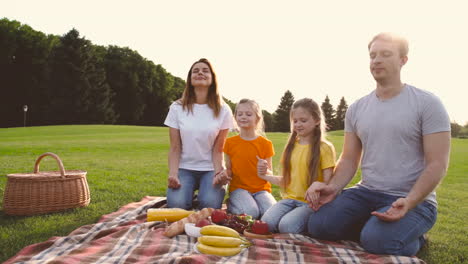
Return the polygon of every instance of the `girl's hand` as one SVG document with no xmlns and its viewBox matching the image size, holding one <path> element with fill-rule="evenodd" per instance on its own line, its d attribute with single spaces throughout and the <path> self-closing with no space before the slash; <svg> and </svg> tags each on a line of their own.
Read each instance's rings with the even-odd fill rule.
<svg viewBox="0 0 468 264">
<path fill-rule="evenodd" d="M 315 211 L 319 210 L 320 207 L 329 202 L 335 199 L 337 192 L 333 185 L 328 185 L 321 182 L 316 181 L 310 186 L 306 192 L 305 198 L 309 202 L 309 206 Z"/>
<path fill-rule="evenodd" d="M 260 178 L 261 178 L 267 174 L 268 168 L 268 162 L 266 160 L 262 159 L 257 156 L 256 155 L 257 161 L 257 173 Z"/>
<path fill-rule="evenodd" d="M 178 175 L 174 175 L 176 176 L 169 176 L 168 179 L 168 187 L 174 189 L 176 189 L 180 188 L 181 185 L 179 179 L 178 180 Z"/>
<path fill-rule="evenodd" d="M 219 184 L 224 185 L 228 183 L 231 179 L 228 174 L 226 170 L 219 171 L 221 172 L 216 173 L 213 179 L 213 185 L 215 185 Z"/>
</svg>

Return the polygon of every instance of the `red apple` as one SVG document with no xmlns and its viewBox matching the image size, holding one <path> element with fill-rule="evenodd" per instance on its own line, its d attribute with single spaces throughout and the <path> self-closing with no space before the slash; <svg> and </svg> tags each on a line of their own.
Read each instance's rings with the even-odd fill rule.
<svg viewBox="0 0 468 264">
<path fill-rule="evenodd" d="M 267 223 L 260 220 L 256 220 L 252 225 L 251 227 L 251 231 L 256 234 L 264 235 L 269 233 L 268 226 L 268 224 Z"/>
<path fill-rule="evenodd" d="M 213 211 L 211 215 L 211 220 L 214 222 L 212 223 L 220 224 L 228 218 L 226 212 L 224 210 L 220 209 L 217 209 Z"/>
<path fill-rule="evenodd" d="M 198 227 L 202 227 L 207 225 L 211 225 L 212 224 L 209 220 L 205 218 L 206 219 L 199 220 L 196 224 L 195 226 Z"/>
</svg>

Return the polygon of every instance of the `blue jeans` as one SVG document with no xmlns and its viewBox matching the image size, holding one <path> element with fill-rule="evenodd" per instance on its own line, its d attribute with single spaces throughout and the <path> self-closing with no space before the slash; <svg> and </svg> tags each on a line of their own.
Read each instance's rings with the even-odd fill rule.
<svg viewBox="0 0 468 264">
<path fill-rule="evenodd" d="M 261 219 L 263 221 L 267 223 L 269 228 L 269 232 L 290 233 L 301 233 L 305 232 L 307 228 L 307 224 L 309 216 L 314 213 L 312 209 L 309 208 L 308 204 L 297 200 L 289 199 L 283 199 L 278 202 L 267 210 Z"/>
<path fill-rule="evenodd" d="M 169 208 L 173 208 L 192 209 L 192 203 L 195 190 L 198 190 L 198 198 L 199 204 L 198 209 L 209 208 L 213 208 L 217 209 L 221 208 L 225 193 L 225 189 L 223 185 L 217 185 L 213 186 L 214 171 L 198 171 L 183 169 L 179 169 L 178 172 L 179 180 L 181 185 L 179 189 L 167 188 L 167 204 Z"/>
<path fill-rule="evenodd" d="M 255 219 L 259 219 L 270 207 L 276 203 L 276 201 L 272 194 L 267 191 L 262 191 L 254 193 L 253 194 L 243 189 L 237 189 L 229 194 L 229 198 L 227 207 L 229 212 L 233 214 L 245 214 L 250 215 Z"/>
<path fill-rule="evenodd" d="M 379 220 L 377 217 L 371 215 L 372 211 L 384 212 L 391 207 L 391 204 L 400 197 L 369 190 L 362 187 L 354 187 L 345 190 L 333 201 L 321 207 L 314 215 L 309 218 L 308 229 L 310 236 L 320 239 L 329 240 L 360 240 L 361 244 L 366 251 L 376 254 L 384 254 L 414 256 L 425 242 L 423 236 L 435 223 L 437 216 L 437 209 L 426 200 L 411 210 L 401 219 L 395 222 L 387 222 Z"/>
</svg>

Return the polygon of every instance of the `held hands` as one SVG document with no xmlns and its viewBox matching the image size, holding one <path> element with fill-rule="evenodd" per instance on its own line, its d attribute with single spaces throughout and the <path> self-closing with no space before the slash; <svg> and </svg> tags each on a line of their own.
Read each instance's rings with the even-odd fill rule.
<svg viewBox="0 0 468 264">
<path fill-rule="evenodd" d="M 257 173 L 260 178 L 263 178 L 268 172 L 268 162 L 266 160 L 262 159 L 257 156 L 256 155 L 257 161 Z"/>
<path fill-rule="evenodd" d="M 216 184 L 224 185 L 228 183 L 231 179 L 231 178 L 228 173 L 225 169 L 221 171 L 217 173 L 216 173 L 213 179 L 213 185 L 218 185 Z"/>
<path fill-rule="evenodd" d="M 335 199 L 337 192 L 333 186 L 325 184 L 326 183 L 316 181 L 310 186 L 306 192 L 305 198 L 309 203 L 309 207 L 313 209 L 315 211 L 319 210 L 320 207 L 329 202 Z"/>
<path fill-rule="evenodd" d="M 170 175 L 168 178 L 168 187 L 173 189 L 177 189 L 180 188 L 181 185 L 179 179 L 178 180 L 178 175 L 172 176 Z"/>
<path fill-rule="evenodd" d="M 373 215 L 380 219 L 380 220 L 388 222 L 392 222 L 397 221 L 404 217 L 409 210 L 409 201 L 405 198 L 400 198 L 393 202 L 391 207 L 386 211 L 382 213 L 375 211 L 371 213 Z"/>
</svg>

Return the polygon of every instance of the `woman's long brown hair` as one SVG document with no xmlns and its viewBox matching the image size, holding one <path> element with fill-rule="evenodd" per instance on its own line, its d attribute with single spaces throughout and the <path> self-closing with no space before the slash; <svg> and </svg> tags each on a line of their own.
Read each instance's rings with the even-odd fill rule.
<svg viewBox="0 0 468 264">
<path fill-rule="evenodd" d="M 182 103 L 183 110 L 187 110 L 193 114 L 193 105 L 196 101 L 195 89 L 192 83 L 191 78 L 192 74 L 192 70 L 195 64 L 199 63 L 203 63 L 207 65 L 211 72 L 212 78 L 212 82 L 208 90 L 207 99 L 207 103 L 209 107 L 213 110 L 215 117 L 218 117 L 221 109 L 221 98 L 218 91 L 216 76 L 215 72 L 213 70 L 212 66 L 208 60 L 204 58 L 202 58 L 192 64 L 188 73 L 188 75 L 185 89 L 180 100 L 178 100 Z"/>
<path fill-rule="evenodd" d="M 322 141 L 326 141 L 325 136 L 325 130 L 326 124 L 320 107 L 316 102 L 309 98 L 304 98 L 295 102 L 292 107 L 290 112 L 291 132 L 281 158 L 282 168 L 283 182 L 282 186 L 285 188 L 291 183 L 291 156 L 297 139 L 297 133 L 293 130 L 292 114 L 294 110 L 300 107 L 310 113 L 314 119 L 321 122 L 314 129 L 313 135 L 310 139 L 310 155 L 307 161 L 308 167 L 308 185 L 310 186 L 313 182 L 317 180 L 320 160 L 320 146 Z"/>
</svg>

